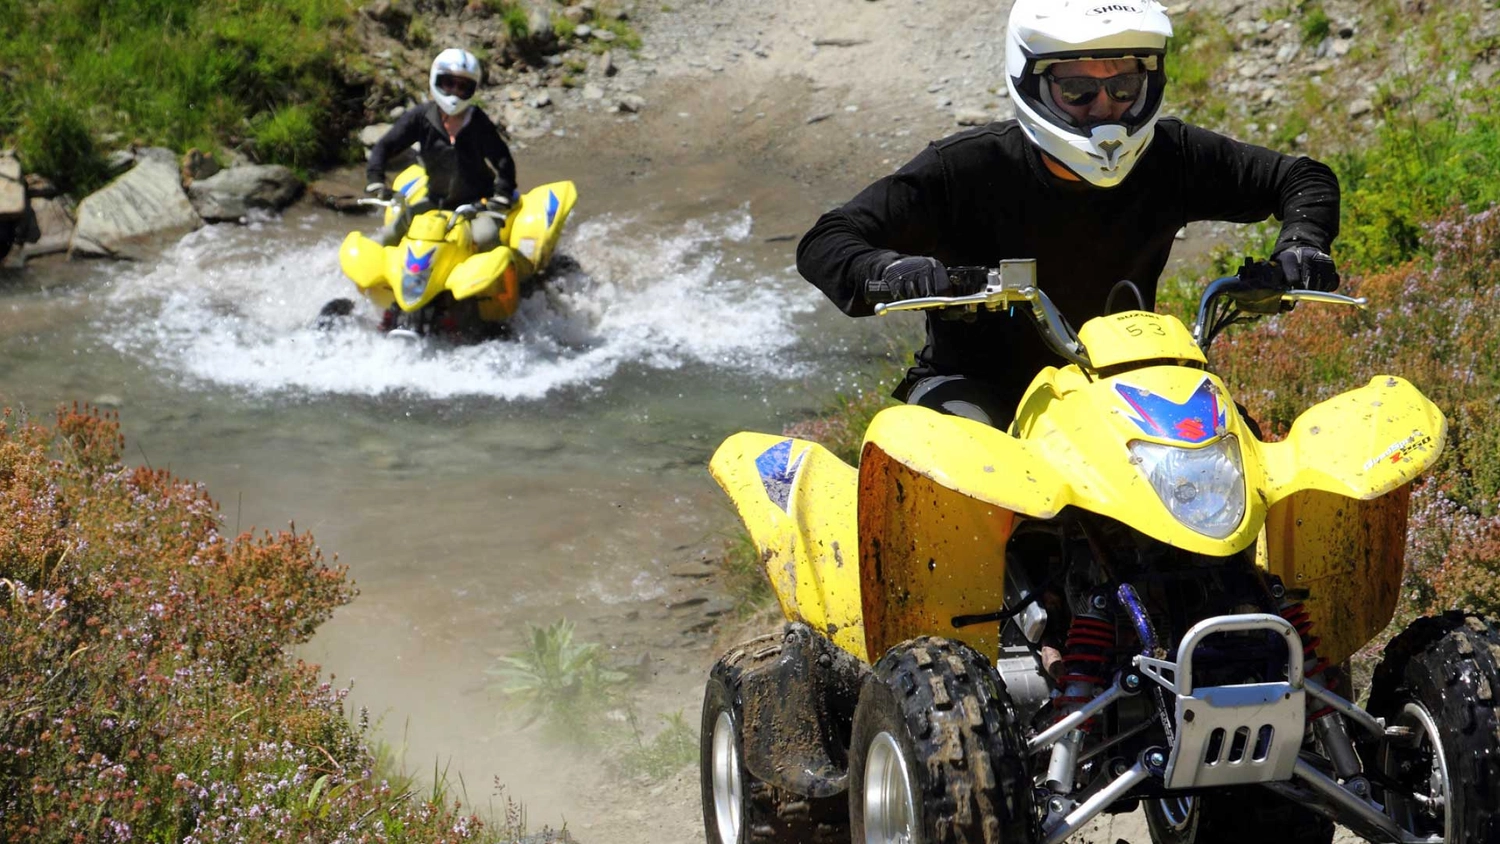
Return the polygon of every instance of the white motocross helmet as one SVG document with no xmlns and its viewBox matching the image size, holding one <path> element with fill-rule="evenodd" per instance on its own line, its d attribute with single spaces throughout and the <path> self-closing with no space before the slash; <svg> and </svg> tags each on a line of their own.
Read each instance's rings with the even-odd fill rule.
<svg viewBox="0 0 1500 844">
<path fill-rule="evenodd" d="M 1166 43 L 1173 31 L 1164 6 L 1155 0 L 1017 0 L 1009 17 L 1006 49 L 1007 83 L 1022 128 L 1033 143 L 1080 178 L 1097 187 L 1108 188 L 1121 184 L 1153 139 L 1165 85 L 1164 62 Z M 1129 59 L 1139 59 L 1148 75 L 1144 91 L 1120 121 L 1079 128 L 1056 103 L 1043 74 L 1052 63 L 1089 59 Z"/>
<path fill-rule="evenodd" d="M 441 52 L 433 62 L 430 72 L 430 94 L 441 110 L 448 115 L 460 114 L 471 105 L 481 80 L 481 69 L 478 59 L 468 51 L 456 48 L 450 48 Z"/>
</svg>

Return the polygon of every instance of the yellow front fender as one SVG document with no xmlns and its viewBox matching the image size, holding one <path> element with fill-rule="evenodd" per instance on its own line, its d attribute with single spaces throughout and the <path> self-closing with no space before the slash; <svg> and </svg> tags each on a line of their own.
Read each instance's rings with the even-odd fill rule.
<svg viewBox="0 0 1500 844">
<path fill-rule="evenodd" d="M 359 232 L 351 232 L 341 244 L 339 256 L 342 272 L 362 290 L 366 290 L 380 286 L 391 287 L 386 273 L 387 261 L 385 247 Z"/>
<path fill-rule="evenodd" d="M 447 286 L 456 300 L 479 298 L 486 311 L 484 318 L 498 320 L 509 319 L 519 304 L 519 283 L 518 268 L 514 253 L 506 247 L 499 247 L 490 251 L 472 255 L 456 267 L 447 279 Z"/>
<path fill-rule="evenodd" d="M 1270 505 L 1257 561 L 1290 587 L 1309 591 L 1306 606 L 1321 642 L 1318 655 L 1336 664 L 1355 652 L 1390 622 L 1398 602 L 1403 574 L 1411 481 L 1436 461 L 1446 441 L 1446 420 L 1440 410 L 1407 381 L 1391 376 L 1377 376 L 1365 386 L 1334 397 L 1308 409 L 1295 422 L 1286 440 L 1262 445 Z"/>
<path fill-rule="evenodd" d="M 1434 463 L 1445 444 L 1446 420 L 1439 408 L 1406 380 L 1392 376 L 1377 376 L 1363 387 L 1337 395 L 1308 409 L 1298 417 L 1285 441 L 1261 445 L 1267 481 L 1267 495 L 1271 505 L 1302 490 L 1319 490 L 1359 499 L 1375 498 L 1410 482 Z"/>
<path fill-rule="evenodd" d="M 709 470 L 733 502 L 750 533 L 787 619 L 804 622 L 856 657 L 868 663 L 862 617 L 855 514 L 857 471 L 814 442 L 754 433 L 738 433 L 725 440 L 712 457 Z"/>
</svg>

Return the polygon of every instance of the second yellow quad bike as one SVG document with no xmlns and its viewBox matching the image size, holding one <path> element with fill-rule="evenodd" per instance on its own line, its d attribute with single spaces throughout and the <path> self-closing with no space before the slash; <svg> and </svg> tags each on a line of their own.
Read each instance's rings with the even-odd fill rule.
<svg viewBox="0 0 1500 844">
<path fill-rule="evenodd" d="M 380 328 L 390 335 L 412 337 L 434 334 L 481 337 L 499 334 L 518 307 L 526 282 L 548 267 L 566 221 L 578 197 L 570 180 L 541 185 L 522 195 L 512 208 L 498 202 L 465 205 L 450 211 L 434 208 L 427 195 L 428 176 L 419 164 L 407 168 L 394 181 L 391 201 L 367 199 L 360 202 L 385 207 L 386 226 L 405 216 L 410 221 L 400 243 L 387 247 L 359 232 L 350 232 L 340 247 L 340 267 L 365 297 L 384 312 Z M 477 253 L 471 234 L 471 220 L 480 215 L 492 217 L 500 229 L 500 246 Z M 352 301 L 338 298 L 323 306 L 320 325 L 351 312 Z"/>
<path fill-rule="evenodd" d="M 979 294 L 898 302 L 880 309 L 1011 308 L 1031 316 L 1048 345 L 1069 364 L 1038 373 L 1008 431 L 911 405 L 886 409 L 870 423 L 857 469 L 813 442 L 752 432 L 730 436 L 711 459 L 712 474 L 733 500 L 759 550 L 787 622 L 783 631 L 732 649 L 709 672 L 702 721 L 702 800 L 710 844 L 811 841 L 1025 844 L 1064 842 L 1101 813 L 1143 809 L 1156 844 L 1329 844 L 1336 821 L 1372 841 L 1496 844 L 1500 839 L 1500 628 L 1473 614 L 1418 619 L 1386 648 L 1365 707 L 1354 704 L 1346 661 L 1389 623 L 1399 599 L 1411 485 L 1443 449 L 1447 423 L 1438 408 L 1407 381 L 1386 375 L 1306 409 L 1283 441 L 1263 442 L 1205 359 L 1210 342 L 1232 322 L 1280 312 L 1291 303 L 1364 305 L 1338 294 L 1289 289 L 1272 265 L 1251 263 L 1206 287 L 1191 331 L 1175 318 L 1135 309 L 1092 319 L 1074 333 L 1036 284 L 1032 261 L 968 272 Z"/>
</svg>

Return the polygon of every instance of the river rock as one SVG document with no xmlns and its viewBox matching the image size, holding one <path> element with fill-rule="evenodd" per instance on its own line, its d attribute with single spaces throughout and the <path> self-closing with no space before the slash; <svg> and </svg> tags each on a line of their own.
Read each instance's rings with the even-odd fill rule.
<svg viewBox="0 0 1500 844">
<path fill-rule="evenodd" d="M 250 165 L 223 170 L 208 178 L 196 181 L 188 187 L 188 196 L 200 216 L 206 221 L 230 221 L 242 219 L 251 208 L 280 210 L 300 196 L 303 186 L 301 180 L 287 167 L 280 165 Z"/>
<path fill-rule="evenodd" d="M 40 235 L 37 241 L 23 247 L 22 255 L 27 258 L 64 252 L 68 250 L 74 231 L 75 226 L 71 202 L 61 197 L 54 198 L 33 198 L 30 203 Z"/>
<path fill-rule="evenodd" d="M 220 172 L 221 168 L 217 161 L 210 155 L 196 148 L 192 148 L 184 155 L 181 166 L 183 184 L 190 184 L 198 180 L 209 178 Z"/>
<path fill-rule="evenodd" d="M 961 109 L 956 113 L 955 118 L 958 125 L 965 126 L 980 126 L 987 125 L 991 122 L 991 118 L 988 112 L 978 109 Z"/>
<path fill-rule="evenodd" d="M 18 159 L 11 155 L 0 155 L 0 220 L 12 220 L 20 217 L 26 209 L 27 197 L 26 185 Z"/>
<path fill-rule="evenodd" d="M 367 150 L 371 147 L 392 128 L 392 124 L 384 123 L 367 126 L 360 130 L 358 137 L 361 144 Z"/>
<path fill-rule="evenodd" d="M 182 188 L 175 154 L 168 150 L 139 150 L 134 157 L 136 162 L 132 168 L 83 200 L 78 209 L 77 221 L 70 247 L 71 255 L 118 257 L 138 259 L 148 256 L 150 240 L 181 235 L 200 226 L 202 222 Z"/>
</svg>

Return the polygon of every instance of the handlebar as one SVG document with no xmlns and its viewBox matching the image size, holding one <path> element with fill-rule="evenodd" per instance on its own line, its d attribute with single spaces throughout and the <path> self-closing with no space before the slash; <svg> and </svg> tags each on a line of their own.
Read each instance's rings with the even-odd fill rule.
<svg viewBox="0 0 1500 844">
<path fill-rule="evenodd" d="M 948 267 L 949 278 L 983 279 L 983 288 L 974 293 L 948 297 L 923 297 L 873 305 L 877 316 L 895 312 L 943 309 L 996 310 L 1022 306 L 1032 318 L 1045 343 L 1060 357 L 1091 370 L 1088 354 L 1076 333 L 1046 294 L 1036 284 L 1035 259 L 1001 260 L 998 267 Z M 1196 320 L 1191 330 L 1193 339 L 1206 353 L 1216 334 L 1233 322 L 1243 320 L 1243 315 L 1264 316 L 1288 310 L 1299 301 L 1367 307 L 1368 300 L 1322 291 L 1290 288 L 1278 266 L 1271 262 L 1257 262 L 1247 259 L 1237 274 L 1216 279 L 1206 287 L 1200 299 Z M 1229 313 L 1215 317 L 1216 308 L 1226 299 L 1230 302 Z"/>
</svg>

